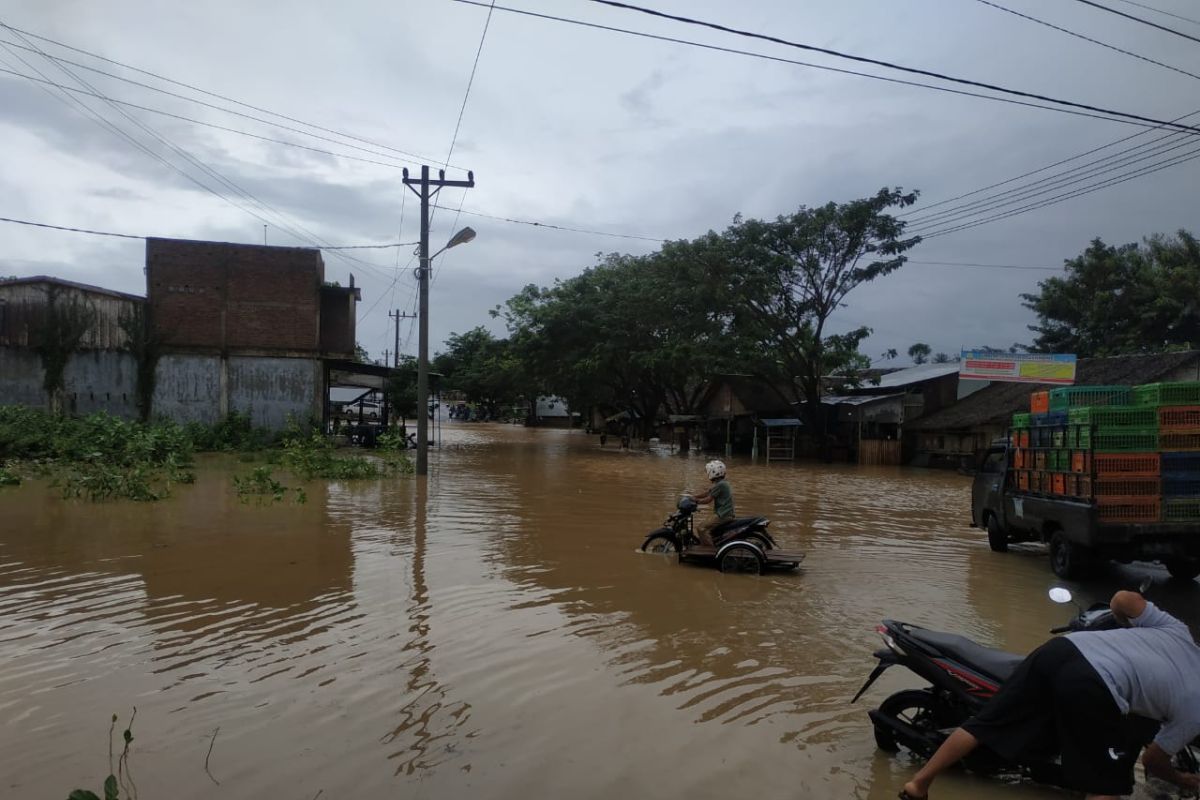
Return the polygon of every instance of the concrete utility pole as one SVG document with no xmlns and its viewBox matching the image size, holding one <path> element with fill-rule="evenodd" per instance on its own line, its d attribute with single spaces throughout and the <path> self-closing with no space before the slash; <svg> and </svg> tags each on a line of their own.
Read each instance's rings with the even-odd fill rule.
<svg viewBox="0 0 1200 800">
<path fill-rule="evenodd" d="M 429 250 L 430 201 L 444 187 L 474 188 L 473 172 L 469 172 L 467 181 L 456 181 L 446 180 L 444 170 L 439 170 L 437 179 L 430 180 L 428 165 L 422 165 L 420 180 L 409 178 L 407 167 L 403 171 L 402 181 L 420 198 L 421 208 L 420 266 L 415 273 L 419 284 L 419 305 L 418 318 L 419 334 L 417 400 L 417 448 L 416 475 L 428 475 L 429 368 L 428 347 L 428 317 L 429 267 L 432 260 Z M 474 232 L 464 228 L 470 235 L 462 238 L 457 233 L 446 246 L 450 247 L 474 238 Z"/>
<path fill-rule="evenodd" d="M 392 366 L 395 368 L 399 366 L 399 335 L 400 321 L 403 319 L 415 319 L 417 315 L 413 314 L 403 313 L 397 309 L 388 313 L 388 315 L 395 320 L 395 340 L 394 349 L 392 352 L 394 356 Z"/>
</svg>

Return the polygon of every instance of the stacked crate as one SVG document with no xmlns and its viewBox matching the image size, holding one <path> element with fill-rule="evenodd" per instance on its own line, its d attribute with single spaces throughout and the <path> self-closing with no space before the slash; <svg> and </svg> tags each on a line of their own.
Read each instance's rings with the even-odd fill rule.
<svg viewBox="0 0 1200 800">
<path fill-rule="evenodd" d="M 1013 464 L 1016 488 L 1029 493 L 1078 499 L 1096 504 L 1099 522 L 1113 523 L 1200 522 L 1200 382 L 1161 384 L 1134 387 L 1110 386 L 1065 387 L 1031 394 L 1030 413 L 1013 415 Z"/>
<path fill-rule="evenodd" d="M 1200 522 L 1200 382 L 1186 383 L 1156 384 L 1134 387 L 1134 402 L 1155 412 L 1159 435 L 1161 495 L 1161 518 L 1163 522 Z"/>
</svg>

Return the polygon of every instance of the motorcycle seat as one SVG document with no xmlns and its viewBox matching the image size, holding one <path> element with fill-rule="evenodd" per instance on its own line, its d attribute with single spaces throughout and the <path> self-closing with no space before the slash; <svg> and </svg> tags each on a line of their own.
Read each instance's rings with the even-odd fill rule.
<svg viewBox="0 0 1200 800">
<path fill-rule="evenodd" d="M 1018 664 L 1025 658 L 1021 655 L 986 647 L 960 635 L 939 632 L 913 627 L 909 632 L 914 638 L 938 650 L 966 666 L 983 672 L 1002 681 L 1010 677 Z"/>
<path fill-rule="evenodd" d="M 763 517 L 743 517 L 741 518 L 736 518 L 721 523 L 714 528 L 712 532 L 714 536 L 733 530 L 748 526 L 756 522 L 765 521 Z"/>
</svg>

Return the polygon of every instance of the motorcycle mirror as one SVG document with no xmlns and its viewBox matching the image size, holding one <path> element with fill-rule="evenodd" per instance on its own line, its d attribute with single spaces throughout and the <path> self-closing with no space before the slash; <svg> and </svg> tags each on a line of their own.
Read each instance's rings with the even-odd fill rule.
<svg viewBox="0 0 1200 800">
<path fill-rule="evenodd" d="M 1054 587 L 1049 590 L 1048 594 L 1050 599 L 1057 604 L 1065 604 L 1071 602 L 1073 598 L 1072 593 L 1067 589 L 1063 587 Z"/>
</svg>

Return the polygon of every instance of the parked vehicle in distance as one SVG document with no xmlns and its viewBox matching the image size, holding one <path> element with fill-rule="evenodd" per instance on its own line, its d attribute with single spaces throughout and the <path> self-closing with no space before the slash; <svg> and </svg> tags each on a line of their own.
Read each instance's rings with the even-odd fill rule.
<svg viewBox="0 0 1200 800">
<path fill-rule="evenodd" d="M 1190 580 L 1200 575 L 1200 522 L 1107 523 L 1100 520 L 1096 503 L 1086 498 L 1061 497 L 1019 489 L 1014 476 L 1009 439 L 994 442 L 983 456 L 973 481 L 971 525 L 986 531 L 991 550 L 1005 552 L 1011 542 L 1043 542 L 1048 544 L 1051 566 L 1055 574 L 1064 579 L 1081 577 L 1099 560 L 1113 560 L 1125 563 L 1137 560 L 1162 562 L 1174 578 Z"/>
</svg>

